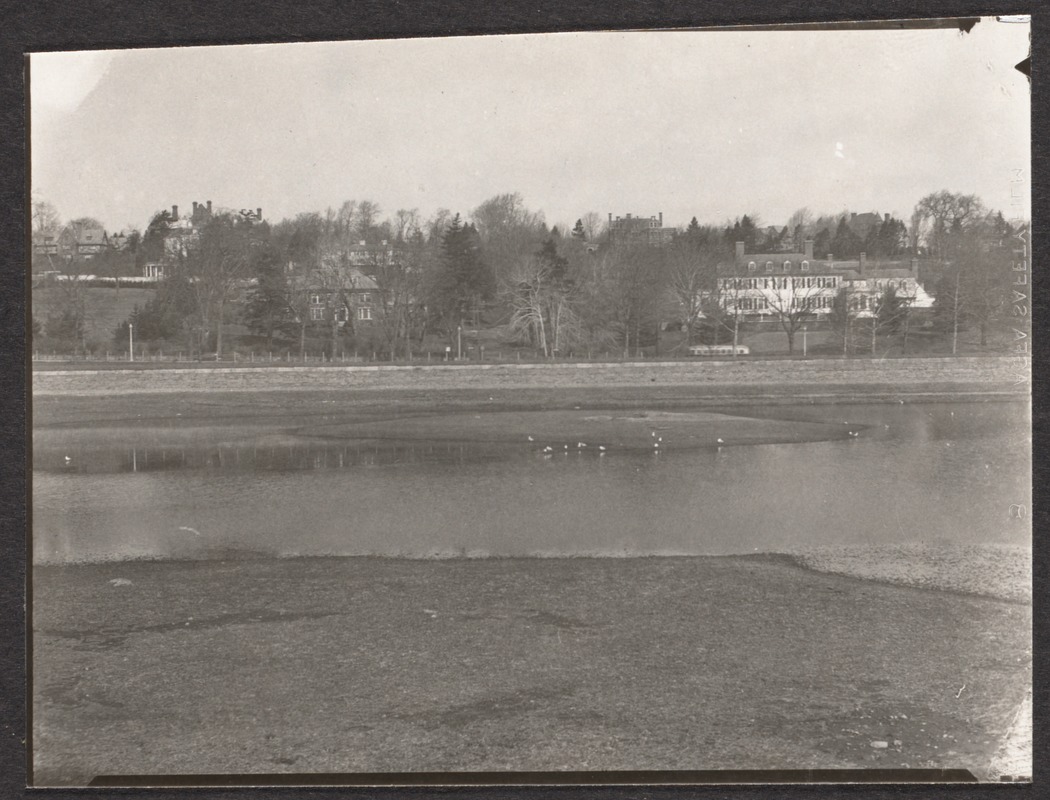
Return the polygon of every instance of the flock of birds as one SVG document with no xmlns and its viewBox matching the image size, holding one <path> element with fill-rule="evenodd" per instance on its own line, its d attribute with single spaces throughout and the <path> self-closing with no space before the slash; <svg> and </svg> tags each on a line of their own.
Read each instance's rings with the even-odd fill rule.
<svg viewBox="0 0 1050 800">
<path fill-rule="evenodd" d="M 658 454 L 664 439 L 655 431 L 651 431 L 653 452 Z M 540 451 L 545 457 L 549 457 L 559 450 L 554 446 L 546 445 Z M 575 450 L 579 452 L 590 446 L 586 443 L 581 441 L 576 443 Z M 849 438 L 857 438 L 861 435 L 859 431 L 850 429 L 846 432 Z M 721 450 L 727 442 L 719 436 L 716 440 L 717 449 Z M 598 455 L 604 455 L 607 451 L 606 445 L 597 445 Z M 563 444 L 561 451 L 566 456 L 572 449 L 569 444 Z M 527 441 L 534 444 L 535 438 L 528 434 Z"/>
<path fill-rule="evenodd" d="M 653 452 L 658 454 L 663 443 L 663 437 L 659 435 L 656 431 L 651 431 Z M 547 445 L 542 448 L 540 452 L 546 457 L 552 456 L 558 450 L 555 446 Z M 575 444 L 575 451 L 579 452 L 589 447 L 588 443 L 580 441 Z M 599 456 L 603 456 L 607 451 L 606 445 L 597 445 L 597 449 Z M 566 455 L 573 449 L 569 444 L 563 444 L 561 452 Z M 725 440 L 719 437 L 715 440 L 719 449 L 726 444 Z M 528 442 L 532 443 L 536 440 L 531 434 L 527 438 Z"/>
</svg>

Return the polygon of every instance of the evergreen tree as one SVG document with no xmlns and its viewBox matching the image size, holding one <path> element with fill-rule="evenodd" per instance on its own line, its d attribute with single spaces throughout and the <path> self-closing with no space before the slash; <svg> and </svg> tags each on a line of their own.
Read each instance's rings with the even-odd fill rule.
<svg viewBox="0 0 1050 800">
<path fill-rule="evenodd" d="M 248 296 L 244 311 L 244 322 L 253 333 L 267 335 L 268 347 L 272 347 L 275 333 L 282 331 L 289 323 L 293 322 L 288 292 L 289 287 L 280 258 L 273 248 L 265 247 L 252 259 L 252 270 L 255 280 L 255 284 Z"/>
<path fill-rule="evenodd" d="M 861 251 L 862 243 L 860 239 L 852 230 L 848 224 L 846 217 L 844 215 L 840 220 L 834 237 L 831 242 L 831 252 L 838 258 L 852 258 L 857 256 Z"/>
<path fill-rule="evenodd" d="M 565 281 L 567 277 L 568 260 L 558 254 L 557 247 L 553 237 L 546 240 L 537 254 L 542 273 L 549 282 L 560 283 Z"/>
<path fill-rule="evenodd" d="M 481 256 L 479 239 L 476 231 L 472 225 L 463 225 L 459 214 L 455 214 L 442 239 L 442 255 L 439 266 L 430 287 L 431 304 L 450 336 L 453 331 L 470 312 L 478 322 L 482 303 L 492 298 L 495 291 L 495 281 L 492 272 Z"/>
<path fill-rule="evenodd" d="M 577 220 L 571 234 L 573 238 L 581 240 L 586 240 L 586 236 L 582 220 L 582 218 Z"/>
<path fill-rule="evenodd" d="M 687 227 L 684 235 L 688 241 L 699 244 L 706 239 L 706 237 L 699 224 L 697 219 L 694 215 L 690 221 L 689 225 Z"/>
<path fill-rule="evenodd" d="M 818 258 L 824 258 L 831 250 L 831 246 L 832 238 L 829 230 L 826 226 L 818 232 L 814 239 L 814 255 Z"/>
<path fill-rule="evenodd" d="M 895 333 L 899 330 L 903 322 L 904 315 L 907 311 L 908 303 L 907 299 L 899 296 L 894 286 L 888 284 L 879 297 L 876 313 L 877 323 L 879 330 Z"/>
</svg>

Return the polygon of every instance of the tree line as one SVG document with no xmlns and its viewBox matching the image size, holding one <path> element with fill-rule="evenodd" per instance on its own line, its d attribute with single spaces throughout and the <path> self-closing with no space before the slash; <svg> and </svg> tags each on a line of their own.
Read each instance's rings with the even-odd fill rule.
<svg viewBox="0 0 1050 800">
<path fill-rule="evenodd" d="M 800 252 L 804 239 L 813 239 L 816 258 L 825 250 L 844 260 L 863 252 L 873 259 L 923 258 L 940 264 L 930 288 L 936 299 L 935 320 L 943 332 L 978 327 L 983 345 L 990 326 L 1003 315 L 1007 300 L 1013 228 L 974 197 L 938 191 L 919 201 L 909 226 L 887 214 L 859 235 L 850 228 L 851 215 L 816 215 L 800 208 L 782 228 L 763 227 L 753 213 L 720 225 L 701 225 L 695 217 L 664 247 L 610 244 L 601 216 L 589 212 L 565 231 L 547 225 L 542 213 L 528 209 L 518 193 L 496 195 L 463 216 L 443 208 L 425 220 L 416 209 L 400 209 L 387 217 L 372 200 L 346 201 L 337 209 L 306 213 L 271 224 L 243 212 L 220 210 L 188 233 L 176 227 L 166 211 L 155 214 L 143 233 L 134 237 L 134 264 L 163 263 L 166 269 L 154 295 L 113 332 L 113 346 L 125 344 L 132 325 L 136 341 L 202 354 L 226 352 L 229 326 L 242 325 L 266 348 L 322 349 L 331 356 L 351 349 L 409 359 L 435 337 L 452 345 L 461 331 L 500 327 L 506 340 L 548 357 L 616 351 L 629 355 L 660 344 L 660 330 L 669 324 L 686 332 L 683 342 L 723 342 L 739 335 L 741 319 L 717 281 L 733 261 L 736 242 L 744 241 L 746 252 Z M 34 325 L 34 332 L 84 349 L 83 306 L 71 301 Z M 899 330 L 909 298 L 886 296 L 878 300 L 883 331 Z M 838 298 L 826 318 L 837 328 L 848 329 L 858 310 Z M 787 311 L 781 320 L 791 344 L 796 324 Z M 367 297 L 367 317 L 354 315 Z"/>
</svg>

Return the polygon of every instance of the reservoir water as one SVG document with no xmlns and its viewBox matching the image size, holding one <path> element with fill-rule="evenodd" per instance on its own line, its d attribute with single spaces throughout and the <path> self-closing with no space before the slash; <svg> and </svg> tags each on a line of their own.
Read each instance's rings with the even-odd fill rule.
<svg viewBox="0 0 1050 800">
<path fill-rule="evenodd" d="M 108 438 L 87 427 L 36 432 L 33 451 L 32 549 L 35 563 L 64 563 L 136 558 L 221 558 L 311 555 L 378 555 L 419 557 L 722 554 L 791 550 L 799 547 L 927 542 L 1026 544 L 1030 542 L 1031 430 L 1028 405 L 1017 401 L 919 404 L 782 405 L 723 410 L 735 419 L 782 420 L 828 431 L 804 441 L 656 447 L 579 447 L 576 442 L 544 444 L 542 413 L 538 414 L 535 441 L 471 434 L 471 419 L 488 432 L 481 414 L 459 422 L 454 438 L 428 438 L 423 424 L 382 439 L 339 428 L 338 433 L 216 428 L 143 429 Z"/>
</svg>

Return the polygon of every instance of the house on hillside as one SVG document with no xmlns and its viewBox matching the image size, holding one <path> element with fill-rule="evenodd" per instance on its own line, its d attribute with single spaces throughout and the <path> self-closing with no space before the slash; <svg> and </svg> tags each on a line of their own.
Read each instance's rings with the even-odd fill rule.
<svg viewBox="0 0 1050 800">
<path fill-rule="evenodd" d="M 823 258 L 814 258 L 812 240 L 806 239 L 803 252 L 746 254 L 744 242 L 737 242 L 734 261 L 724 266 L 717 279 L 717 297 L 705 296 L 704 301 L 715 299 L 727 313 L 758 321 L 776 318 L 786 314 L 800 314 L 818 320 L 827 317 L 840 290 L 847 290 L 851 308 L 858 317 L 872 317 L 884 290 L 890 287 L 913 309 L 932 309 L 934 300 L 918 279 L 918 260 L 914 258 L 904 261 L 869 261 L 862 252 L 857 259 L 835 260 L 832 253 Z"/>
<path fill-rule="evenodd" d="M 609 243 L 614 246 L 651 246 L 660 247 L 668 245 L 672 240 L 675 232 L 674 228 L 664 228 L 663 223 L 663 215 L 660 211 L 657 216 L 646 217 L 635 217 L 631 213 L 622 218 L 618 216 L 614 219 L 612 213 L 608 213 L 608 233 Z"/>
<path fill-rule="evenodd" d="M 872 229 L 883 222 L 891 219 L 890 215 L 886 214 L 884 219 L 878 212 L 864 213 L 859 214 L 852 212 L 848 221 L 849 228 L 856 236 L 862 240 L 866 238 Z"/>
<path fill-rule="evenodd" d="M 91 259 L 109 247 L 109 241 L 106 233 L 102 227 L 91 223 L 70 223 L 64 227 L 57 239 L 57 249 L 59 257 L 69 260 Z"/>
<path fill-rule="evenodd" d="M 163 248 L 159 260 L 154 255 L 154 259 L 143 265 L 143 277 L 157 279 L 164 277 L 166 269 L 181 258 L 184 258 L 198 246 L 202 229 L 211 221 L 217 212 L 213 211 L 212 201 L 208 200 L 204 204 L 193 200 L 191 214 L 180 216 L 179 205 L 172 205 L 171 210 L 162 212 L 155 221 L 163 226 Z M 263 223 L 262 208 L 242 209 L 238 213 L 241 219 L 254 225 Z"/>
<path fill-rule="evenodd" d="M 310 322 L 318 323 L 335 321 L 339 327 L 344 327 L 348 322 L 368 324 L 375 319 L 379 296 L 378 285 L 374 279 L 355 267 L 337 270 L 324 269 L 291 278 L 292 284 L 303 299 L 306 313 Z"/>
</svg>

